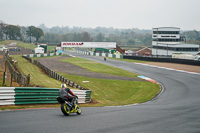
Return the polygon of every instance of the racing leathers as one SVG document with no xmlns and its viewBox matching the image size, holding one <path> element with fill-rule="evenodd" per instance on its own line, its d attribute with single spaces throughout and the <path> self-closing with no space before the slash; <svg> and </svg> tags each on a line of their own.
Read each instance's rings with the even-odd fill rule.
<svg viewBox="0 0 200 133">
<path fill-rule="evenodd" d="M 66 87 L 67 88 L 61 88 L 59 91 L 59 96 L 64 99 L 71 102 L 73 107 L 76 106 L 74 104 L 75 96 L 76 96 L 70 89 Z"/>
</svg>

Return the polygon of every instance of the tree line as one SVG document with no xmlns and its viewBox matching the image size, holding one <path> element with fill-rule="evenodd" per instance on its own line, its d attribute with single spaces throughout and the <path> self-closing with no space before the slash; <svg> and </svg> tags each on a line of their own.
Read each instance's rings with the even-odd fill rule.
<svg viewBox="0 0 200 133">
<path fill-rule="evenodd" d="M 57 26 L 50 28 L 47 27 L 43 24 L 37 27 L 33 26 L 28 26 L 28 27 L 12 25 L 6 24 L 2 22 L 0 22 L 0 40 L 6 39 L 15 40 L 20 40 L 26 42 L 50 43 L 54 43 L 58 44 L 63 41 L 68 41 L 93 42 L 91 41 L 98 42 L 116 42 L 118 45 L 123 46 L 132 46 L 134 47 L 143 45 L 144 46 L 151 46 L 152 44 L 152 30 L 141 30 L 136 28 L 128 29 L 118 29 L 110 27 L 110 28 L 101 27 L 91 28 L 74 27 L 70 28 L 66 26 L 65 27 L 61 27 Z M 193 31 L 182 31 L 182 35 L 186 37 L 186 42 L 189 43 L 200 44 L 200 32 L 195 30 L 191 30 Z"/>
<path fill-rule="evenodd" d="M 117 42 L 118 45 L 130 46 L 134 46 L 134 47 L 143 45 L 147 46 L 151 46 L 152 44 L 152 30 L 141 30 L 136 28 L 128 29 L 118 29 L 110 27 L 111 28 L 101 27 L 91 28 L 73 27 L 71 28 L 67 26 L 63 27 L 55 26 L 51 28 L 46 27 L 44 23 L 39 26 L 45 33 L 45 35 L 40 39 L 44 42 L 48 40 L 50 42 L 54 43 L 58 43 L 62 41 L 99 41 L 112 42 Z M 200 44 L 200 31 L 194 30 L 190 30 L 192 31 L 181 31 L 181 33 L 186 39 L 186 43 Z"/>
<path fill-rule="evenodd" d="M 200 44 L 200 31 L 193 30 L 191 31 L 187 31 L 183 32 L 183 34 L 186 38 L 186 41 L 187 43 Z"/>
<path fill-rule="evenodd" d="M 128 29 L 118 29 L 110 27 L 110 28 L 101 27 L 91 28 L 74 27 L 70 28 L 66 26 L 65 27 L 61 27 L 57 26 L 50 28 L 47 27 L 43 24 L 42 23 L 39 27 L 45 32 L 45 34 L 41 39 L 41 40 L 44 44 L 48 39 L 48 42 L 54 43 L 58 43 L 62 41 L 83 41 L 87 42 L 91 41 L 98 42 L 115 42 L 119 45 L 130 46 L 142 45 L 151 46 L 152 38 L 151 30 Z"/>
<path fill-rule="evenodd" d="M 29 40 L 30 43 L 35 42 L 39 42 L 39 39 L 43 36 L 44 36 L 43 30 L 40 28 L 38 28 L 34 26 L 27 26 L 29 27 L 20 26 L 16 25 L 6 24 L 2 22 L 0 22 L 0 40 L 20 40 L 26 42 L 28 42 Z"/>
</svg>

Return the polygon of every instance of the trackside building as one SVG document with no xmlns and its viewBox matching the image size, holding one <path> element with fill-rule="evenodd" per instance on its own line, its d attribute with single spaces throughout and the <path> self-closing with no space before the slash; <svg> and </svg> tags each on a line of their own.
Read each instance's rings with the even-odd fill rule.
<svg viewBox="0 0 200 133">
<path fill-rule="evenodd" d="M 153 32 L 152 35 L 152 55 L 155 56 L 172 56 L 172 54 L 176 53 L 187 54 L 191 54 L 195 55 L 198 53 L 199 45 L 197 44 L 186 44 L 185 41 L 186 41 L 185 37 L 180 34 L 180 28 L 172 27 L 161 27 L 159 28 L 153 28 L 152 31 Z"/>
</svg>

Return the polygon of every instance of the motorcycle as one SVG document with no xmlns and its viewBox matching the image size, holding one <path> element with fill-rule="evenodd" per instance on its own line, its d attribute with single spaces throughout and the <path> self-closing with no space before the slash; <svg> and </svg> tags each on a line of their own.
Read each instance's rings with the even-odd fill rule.
<svg viewBox="0 0 200 133">
<path fill-rule="evenodd" d="M 63 114 L 67 116 L 71 113 L 77 113 L 79 116 L 81 113 L 81 109 L 78 104 L 78 99 L 76 96 L 74 102 L 75 107 L 73 108 L 71 103 L 68 101 L 60 97 L 55 98 L 57 99 L 57 100 L 61 105 L 61 110 Z"/>
</svg>

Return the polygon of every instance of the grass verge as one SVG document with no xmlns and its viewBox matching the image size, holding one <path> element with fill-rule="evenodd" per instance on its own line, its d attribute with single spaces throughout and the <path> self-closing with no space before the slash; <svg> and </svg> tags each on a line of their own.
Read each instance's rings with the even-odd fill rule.
<svg viewBox="0 0 200 133">
<path fill-rule="evenodd" d="M 0 46 L 3 46 L 7 44 L 10 44 L 11 43 L 14 42 L 13 40 L 4 40 L 4 41 L 0 41 Z M 16 42 L 16 41 L 15 41 Z"/>
<path fill-rule="evenodd" d="M 137 78 L 137 74 L 129 72 L 128 71 L 117 68 L 103 64 L 88 60 L 77 57 L 72 57 L 74 58 L 69 58 L 61 60 L 61 61 L 70 63 L 86 69 L 93 72 L 102 73 L 115 75 L 124 76 Z"/>
<path fill-rule="evenodd" d="M 13 40 L 6 40 L 4 41 L 0 41 L 0 46 L 4 46 L 11 43 L 18 43 L 16 45 L 23 48 L 33 49 L 37 47 L 37 46 L 32 43 L 25 43 L 21 41 Z"/>
<path fill-rule="evenodd" d="M 56 80 L 45 74 L 42 70 L 25 59 L 20 55 L 12 55 L 13 58 L 18 61 L 18 66 L 19 70 L 27 75 L 30 74 L 31 76 L 31 85 L 33 86 L 38 85 L 43 87 L 54 88 L 59 88 L 62 83 L 61 81 Z"/>
<path fill-rule="evenodd" d="M 125 59 L 113 58 L 107 57 L 108 59 L 112 59 L 117 60 L 129 62 L 139 63 L 143 63 L 150 62 L 150 61 L 136 60 L 129 59 Z"/>
<path fill-rule="evenodd" d="M 26 43 L 19 41 L 17 41 L 17 46 L 24 48 L 33 49 L 34 49 L 38 46 L 36 45 L 35 45 L 32 43 Z"/>
<path fill-rule="evenodd" d="M 101 79 L 85 77 L 81 76 L 71 75 L 63 73 L 60 73 L 60 74 L 85 88 L 88 88 L 92 90 L 92 97 L 93 103 L 89 104 L 83 104 L 80 106 L 109 106 L 124 105 L 138 103 L 142 103 L 147 101 L 153 98 L 160 90 L 160 86 L 154 83 L 149 82 L 145 81 L 133 81 L 117 80 Z M 40 69 L 23 58 L 21 56 L 15 55 L 16 56 L 12 56 L 18 61 L 18 66 L 20 70 L 26 74 L 31 74 L 31 84 L 35 84 L 46 87 L 51 88 L 57 88 L 60 86 L 61 82 L 53 79 L 43 73 Z M 84 68 L 87 68 L 88 70 L 97 72 L 124 76 L 133 77 L 137 76 L 136 74 L 116 68 L 80 58 L 74 57 L 76 58 L 70 58 L 62 61 L 66 61 Z M 40 108 L 41 106 L 41 105 L 19 105 L 15 106 L 6 106 L 11 109 L 16 108 L 33 108 L 31 107 Z M 41 107 L 59 107 L 59 104 L 47 105 L 46 104 Z M 90 81 L 88 82 L 81 82 L 83 81 Z M 0 109 L 2 109 L 1 106 Z"/>
<path fill-rule="evenodd" d="M 99 79 L 80 76 L 72 75 L 61 73 L 59 73 L 65 77 L 67 77 L 71 80 L 86 88 L 88 88 L 92 90 L 92 99 L 96 102 L 95 106 L 109 106 L 124 105 L 138 103 L 142 103 L 147 101 L 153 98 L 153 97 L 160 92 L 161 87 L 157 84 L 145 81 L 135 81 L 117 80 Z M 94 106 L 92 103 L 91 105 L 87 105 L 90 106 Z M 83 81 L 90 81 L 88 82 L 81 82 Z"/>
<path fill-rule="evenodd" d="M 39 104 L 35 105 L 31 104 L 33 105 L 8 105 L 0 106 L 0 110 L 8 110 L 23 109 L 28 109 L 32 108 L 30 109 L 35 108 L 42 108 L 40 109 L 45 108 L 43 109 L 48 108 L 59 108 L 60 106 L 60 104 L 41 104 L 37 105 Z"/>
</svg>

